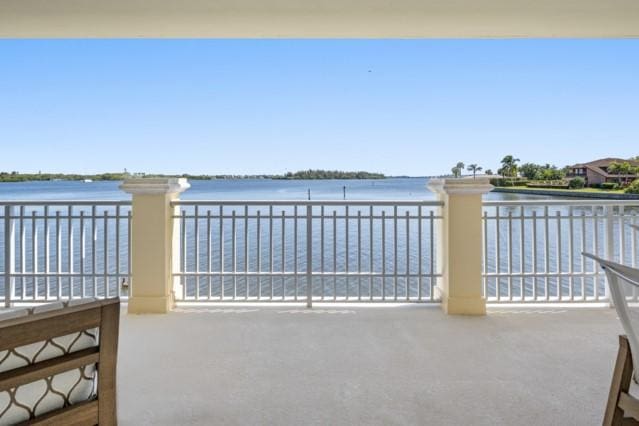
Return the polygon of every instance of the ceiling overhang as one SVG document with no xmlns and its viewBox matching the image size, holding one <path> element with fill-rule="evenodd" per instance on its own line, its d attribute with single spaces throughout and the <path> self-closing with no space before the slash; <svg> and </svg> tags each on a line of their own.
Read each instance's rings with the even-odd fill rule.
<svg viewBox="0 0 639 426">
<path fill-rule="evenodd" d="M 0 0 L 0 37 L 9 38 L 282 38 L 534 38 L 538 37 L 593 38 L 639 37 L 639 0 Z"/>
</svg>

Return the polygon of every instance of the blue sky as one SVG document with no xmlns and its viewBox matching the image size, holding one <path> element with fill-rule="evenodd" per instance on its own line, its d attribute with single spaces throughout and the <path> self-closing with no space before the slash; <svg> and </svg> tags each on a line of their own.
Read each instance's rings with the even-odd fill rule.
<svg viewBox="0 0 639 426">
<path fill-rule="evenodd" d="M 639 156 L 639 40 L 147 40 L 1 40 L 0 49 L 0 170 L 68 172 L 135 171 L 174 173 L 274 173 L 311 168 L 377 171 L 392 175 L 430 175 L 448 172 L 456 161 L 473 162 L 495 170 L 503 156 L 510 153 L 525 161 L 562 165 L 608 156 Z"/>
</svg>

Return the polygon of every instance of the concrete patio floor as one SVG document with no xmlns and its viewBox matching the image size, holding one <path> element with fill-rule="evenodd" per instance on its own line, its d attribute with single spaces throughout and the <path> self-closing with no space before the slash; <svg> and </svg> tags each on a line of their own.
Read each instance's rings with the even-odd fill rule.
<svg viewBox="0 0 639 426">
<path fill-rule="evenodd" d="M 576 425 L 601 423 L 621 327 L 612 308 L 556 308 L 508 307 L 491 308 L 487 317 L 446 317 L 437 306 L 376 306 L 368 307 L 317 305 L 311 310 L 295 306 L 215 306 L 182 307 L 168 315 L 122 315 L 118 369 L 118 400 L 119 420 L 122 425 L 243 425 L 264 424 L 287 425 L 355 425 L 428 424 L 439 425 Z"/>
</svg>

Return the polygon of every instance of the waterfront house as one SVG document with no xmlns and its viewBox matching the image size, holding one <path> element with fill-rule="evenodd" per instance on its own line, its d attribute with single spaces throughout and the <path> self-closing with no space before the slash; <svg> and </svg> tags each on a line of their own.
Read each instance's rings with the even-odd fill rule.
<svg viewBox="0 0 639 426">
<path fill-rule="evenodd" d="M 620 164 L 627 163 L 634 167 L 639 167 L 639 161 L 617 158 L 604 158 L 589 162 L 576 164 L 568 167 L 567 177 L 571 178 L 578 177 L 582 177 L 586 182 L 587 186 L 597 185 L 605 183 L 631 182 L 639 177 L 639 173 L 627 174 L 610 173 L 608 170 L 611 164 L 616 163 Z"/>
</svg>

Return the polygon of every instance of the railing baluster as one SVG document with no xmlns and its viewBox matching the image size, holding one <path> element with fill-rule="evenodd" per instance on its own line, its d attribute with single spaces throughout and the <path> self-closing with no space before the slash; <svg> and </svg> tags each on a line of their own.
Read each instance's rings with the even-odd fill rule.
<svg viewBox="0 0 639 426">
<path fill-rule="evenodd" d="M 633 229 L 631 233 L 631 252 L 632 266 L 636 268 L 638 263 L 637 254 L 637 236 L 639 233 L 637 229 Z M 633 293 L 632 296 L 633 301 L 637 301 L 638 295 L 637 286 L 632 286 Z M 633 212 L 632 218 L 630 221 L 633 225 L 637 225 L 637 211 Z"/>
<path fill-rule="evenodd" d="M 256 226 L 256 270 L 258 274 L 257 279 L 257 300 L 261 300 L 262 296 L 262 292 L 261 283 L 262 279 L 261 274 L 261 211 L 258 207 L 257 211 Z"/>
<path fill-rule="evenodd" d="M 56 272 L 57 296 L 57 300 L 60 300 L 62 296 L 62 278 L 61 274 L 62 270 L 62 255 L 61 257 L 62 249 L 61 221 L 60 210 L 56 210 L 55 221 L 56 219 Z"/>
<path fill-rule="evenodd" d="M 521 294 L 520 294 L 522 302 L 526 300 L 526 288 L 525 267 L 525 221 L 525 212 L 523 204 L 520 209 L 520 268 L 520 272 L 522 276 L 520 280 L 521 290 L 520 288 Z"/>
<path fill-rule="evenodd" d="M 67 223 L 67 236 L 68 250 L 67 252 L 68 260 L 67 270 L 69 274 L 68 285 L 69 283 L 69 294 L 68 298 L 71 299 L 73 298 L 73 259 L 74 256 L 73 251 L 73 225 L 72 221 L 73 213 L 73 206 L 69 204 L 67 212 L 68 216 Z M 106 239 L 106 231 L 105 233 L 105 241 Z"/>
<path fill-rule="evenodd" d="M 581 209 L 581 248 L 580 253 L 586 252 L 586 219 L 585 210 Z M 585 260 L 585 256 L 580 256 L 581 262 L 580 273 L 584 274 L 581 278 L 581 299 L 586 302 L 586 292 L 585 283 L 586 279 L 585 274 L 586 273 Z"/>
<path fill-rule="evenodd" d="M 293 235 L 293 254 L 294 260 L 293 258 L 294 270 L 294 280 L 295 300 L 299 299 L 298 298 L 298 206 L 295 204 L 294 209 L 293 228 L 294 226 Z"/>
<path fill-rule="evenodd" d="M 98 297 L 97 284 L 97 258 L 96 249 L 97 235 L 98 235 L 96 223 L 97 223 L 96 216 L 97 218 L 97 209 L 95 205 L 92 206 L 91 222 L 92 242 L 91 241 L 92 249 L 91 253 L 92 261 L 92 267 L 91 271 L 92 273 L 93 293 L 93 297 Z"/>
<path fill-rule="evenodd" d="M 5 293 L 4 298 L 5 309 L 11 307 L 14 289 L 13 283 L 14 279 L 12 275 L 14 273 L 15 265 L 15 260 L 14 256 L 15 250 L 15 222 L 13 219 L 13 207 L 10 205 L 5 205 L 4 210 L 4 289 Z"/>
<path fill-rule="evenodd" d="M 495 230 L 496 248 L 495 263 L 496 267 L 495 270 L 497 274 L 496 279 L 496 301 L 501 301 L 501 244 L 500 213 L 500 207 L 496 205 L 495 224 Z"/>
<path fill-rule="evenodd" d="M 397 280 L 398 272 L 398 208 L 395 204 L 393 212 L 393 290 L 393 298 L 396 302 L 398 295 L 398 284 Z"/>
<path fill-rule="evenodd" d="M 220 300 L 224 300 L 224 280 L 225 282 L 224 275 L 224 221 L 223 214 L 224 210 L 222 204 L 219 207 L 219 263 L 220 293 Z"/>
<path fill-rule="evenodd" d="M 25 206 L 20 206 L 19 213 L 20 239 L 20 271 L 21 277 L 20 281 L 21 285 L 21 295 L 20 300 L 23 301 L 26 299 L 26 280 L 24 274 L 26 271 L 26 229 L 24 225 L 25 211 Z M 58 274 L 60 271 L 58 269 Z"/>
<path fill-rule="evenodd" d="M 538 253 L 537 243 L 538 239 L 537 234 L 537 211 L 533 209 L 532 214 L 532 228 L 533 232 L 532 239 L 532 262 L 533 282 L 533 286 L 532 291 L 533 301 L 537 301 L 538 270 L 537 265 Z"/>
<path fill-rule="evenodd" d="M 33 300 L 38 300 L 38 279 L 36 274 L 38 273 L 38 253 L 37 226 L 36 213 L 35 208 L 32 212 L 31 229 L 31 259 L 32 271 L 34 274 L 32 281 L 33 287 Z"/>
<path fill-rule="evenodd" d="M 44 239 L 45 253 L 44 257 L 45 267 L 45 300 L 49 300 L 50 296 L 50 236 L 49 213 L 49 207 L 47 204 L 44 209 Z"/>
<path fill-rule="evenodd" d="M 274 289 L 273 291 L 274 284 L 274 280 L 273 276 L 274 270 L 274 257 L 273 253 L 274 249 L 273 238 L 273 207 L 272 204 L 269 208 L 269 257 L 270 279 L 270 299 L 268 300 L 273 300 L 274 296 Z"/>
<path fill-rule="evenodd" d="M 488 253 L 489 248 L 488 241 L 488 213 L 485 209 L 483 212 L 483 236 L 482 234 L 483 242 L 483 256 L 482 260 L 483 266 L 483 287 L 484 297 L 488 300 L 490 296 L 488 287 L 489 283 L 489 279 L 486 275 L 489 273 L 488 258 Z"/>
<path fill-rule="evenodd" d="M 557 274 L 558 272 L 557 283 L 557 294 L 558 300 L 562 301 L 563 295 L 563 288 L 562 270 L 563 272 L 562 263 L 562 230 L 561 213 L 558 209 L 555 213 L 557 223 L 556 242 Z"/>
<path fill-rule="evenodd" d="M 306 212 L 306 265 L 307 273 L 306 271 L 307 308 L 312 308 L 313 296 L 312 289 L 313 291 L 313 275 L 312 244 L 313 238 L 312 229 L 312 205 L 307 205 Z M 296 220 L 297 218 L 297 211 L 296 213 Z M 297 253 L 297 248 L 295 250 Z"/>
<path fill-rule="evenodd" d="M 109 265 L 108 258 L 108 212 L 106 209 L 103 213 L 104 218 L 103 227 L 103 239 L 104 237 L 103 246 L 103 254 L 104 290 L 104 294 L 105 298 L 109 298 L 109 284 L 108 269 Z"/>
<path fill-rule="evenodd" d="M 361 272 L 362 271 L 361 266 L 361 260 L 362 244 L 361 236 L 362 238 L 361 221 L 361 211 L 362 210 L 358 209 L 357 216 L 357 233 L 358 237 L 357 242 L 357 251 L 358 285 L 358 301 L 361 301 L 362 292 Z"/>
<path fill-rule="evenodd" d="M 236 241 L 237 237 L 236 226 L 236 211 L 234 208 L 232 211 L 231 236 L 232 235 L 231 243 L 232 261 L 232 267 L 233 295 L 233 300 L 237 300 L 237 254 Z"/>
<path fill-rule="evenodd" d="M 180 230 L 180 255 L 181 271 L 184 273 L 188 272 L 187 253 L 187 246 L 186 235 L 187 225 L 186 212 L 183 208 L 181 211 Z M 188 295 L 187 288 L 188 283 L 187 278 L 184 274 L 180 279 L 180 283 L 182 288 L 182 300 L 186 300 Z"/>
<path fill-rule="evenodd" d="M 249 237 L 248 230 L 249 226 L 248 215 L 249 217 L 248 205 L 246 205 L 244 209 L 244 271 L 245 296 L 245 300 L 248 300 L 250 288 L 249 283 L 248 269 L 249 267 Z"/>
<path fill-rule="evenodd" d="M 435 275 L 435 253 L 434 249 L 435 245 L 434 224 L 434 212 L 432 209 L 430 212 L 429 224 L 430 228 L 430 246 L 429 250 L 430 254 L 430 299 L 431 301 L 435 300 L 434 293 L 437 282 Z"/>
<path fill-rule="evenodd" d="M 212 258 L 213 254 L 212 243 L 212 237 L 211 214 L 211 210 L 207 208 L 206 217 L 206 258 L 207 266 L 206 264 L 207 272 L 207 300 L 210 300 L 212 297 Z"/>
<path fill-rule="evenodd" d="M 350 262 L 349 249 L 349 207 L 347 204 L 345 207 L 345 273 L 346 271 L 345 280 L 345 288 L 346 300 L 350 300 L 350 291 L 349 268 L 349 260 Z"/>
<path fill-rule="evenodd" d="M 332 218 L 333 218 L 332 222 L 333 240 L 332 239 L 333 245 L 333 300 L 337 300 L 337 275 L 336 277 L 337 269 L 337 224 L 336 211 L 334 208 Z"/>
<path fill-rule="evenodd" d="M 130 295 L 133 284 L 132 281 L 131 263 L 132 255 L 131 257 L 132 237 L 131 227 L 132 219 L 132 211 L 130 208 L 127 213 L 127 268 L 127 272 L 129 275 L 129 286 L 128 295 Z"/>
<path fill-rule="evenodd" d="M 569 245 L 568 250 L 569 272 L 569 277 L 568 281 L 569 287 L 569 292 L 568 297 L 571 302 L 574 298 L 573 292 L 574 282 L 574 256 L 573 252 L 574 248 L 574 211 L 573 206 L 569 206 L 568 215 L 569 213 L 569 238 L 568 243 Z"/>
<path fill-rule="evenodd" d="M 606 244 L 605 249 L 605 258 L 610 260 L 614 260 L 614 243 L 615 245 L 614 236 L 614 212 L 612 206 L 607 206 L 604 208 L 605 216 L 605 240 Z M 606 281 L 605 288 L 605 299 L 608 300 L 610 299 L 610 295 L 608 287 L 608 283 Z"/>
<path fill-rule="evenodd" d="M 323 204 L 320 208 L 320 269 L 321 291 L 321 300 L 325 300 L 325 281 L 324 277 L 325 269 L 325 207 Z"/>
<path fill-rule="evenodd" d="M 382 219 L 381 217 L 382 227 L 381 251 L 382 257 L 382 300 L 386 300 L 386 257 L 386 211 L 382 209 Z"/>
<path fill-rule="evenodd" d="M 199 206 L 195 206 L 194 211 L 193 225 L 194 233 L 194 270 L 197 275 L 200 271 L 200 236 L 199 221 L 200 217 L 199 210 Z M 200 296 L 200 292 L 199 288 L 200 282 L 199 275 L 194 276 L 195 294 L 195 300 L 199 300 Z"/>
<path fill-rule="evenodd" d="M 549 211 L 548 206 L 544 206 L 544 243 L 545 259 L 544 257 L 545 265 L 545 270 L 544 268 L 545 275 L 544 286 L 545 296 L 545 300 L 548 301 L 549 299 L 549 285 L 550 263 L 550 250 L 549 227 Z"/>
<path fill-rule="evenodd" d="M 115 211 L 115 251 L 114 256 L 115 254 L 115 292 L 117 297 L 121 296 L 121 291 L 120 278 L 121 276 L 120 259 L 121 248 L 120 243 L 120 218 L 121 214 L 120 207 L 118 204 Z"/>
<path fill-rule="evenodd" d="M 592 207 L 593 233 L 593 250 L 595 255 L 599 256 L 600 252 L 599 237 L 599 221 L 598 216 L 599 209 L 595 206 Z M 600 281 L 598 271 L 598 266 L 594 260 L 591 260 L 591 264 L 593 269 L 594 274 L 593 279 L 593 288 L 595 299 L 597 302 L 600 298 L 599 293 L 599 285 Z"/>
<path fill-rule="evenodd" d="M 369 281 L 369 300 L 373 301 L 373 284 L 374 262 L 373 251 L 374 241 L 373 241 L 374 209 L 372 205 L 369 208 L 369 217 L 370 215 L 369 224 L 369 274 L 370 272 Z"/>
<path fill-rule="evenodd" d="M 512 210 L 508 212 L 508 229 L 507 252 L 508 274 L 508 300 L 512 302 L 513 294 L 513 280 L 512 276 L 513 270 L 513 237 L 512 214 Z"/>
<path fill-rule="evenodd" d="M 285 218 L 285 212 L 283 209 L 281 212 L 281 257 L 280 261 L 281 265 L 280 270 L 281 278 L 282 296 L 282 300 L 285 300 L 286 294 L 286 288 L 285 265 L 285 258 L 286 248 L 285 231 L 286 227 Z M 297 300 L 297 293 L 294 299 Z"/>
<path fill-rule="evenodd" d="M 406 245 L 406 277 L 405 281 L 406 287 L 406 292 L 405 299 L 407 302 L 410 298 L 410 219 L 409 210 L 406 210 L 405 215 L 406 224 L 405 222 Z"/>
<path fill-rule="evenodd" d="M 79 226 L 80 230 L 80 253 L 79 260 L 80 264 L 79 268 L 82 275 L 81 280 L 81 297 L 84 298 L 86 297 L 86 293 L 85 266 L 85 256 L 86 252 L 85 241 L 85 226 L 84 222 L 85 218 L 85 211 L 81 209 L 80 214 L 80 222 Z"/>
<path fill-rule="evenodd" d="M 624 264 L 626 263 L 626 249 L 625 251 L 626 244 L 626 240 L 625 235 L 626 237 L 625 218 L 625 210 L 623 205 L 618 206 L 618 218 L 619 218 L 618 222 L 619 224 L 618 228 L 619 232 L 619 243 L 620 241 L 619 250 L 619 263 Z"/>
</svg>

